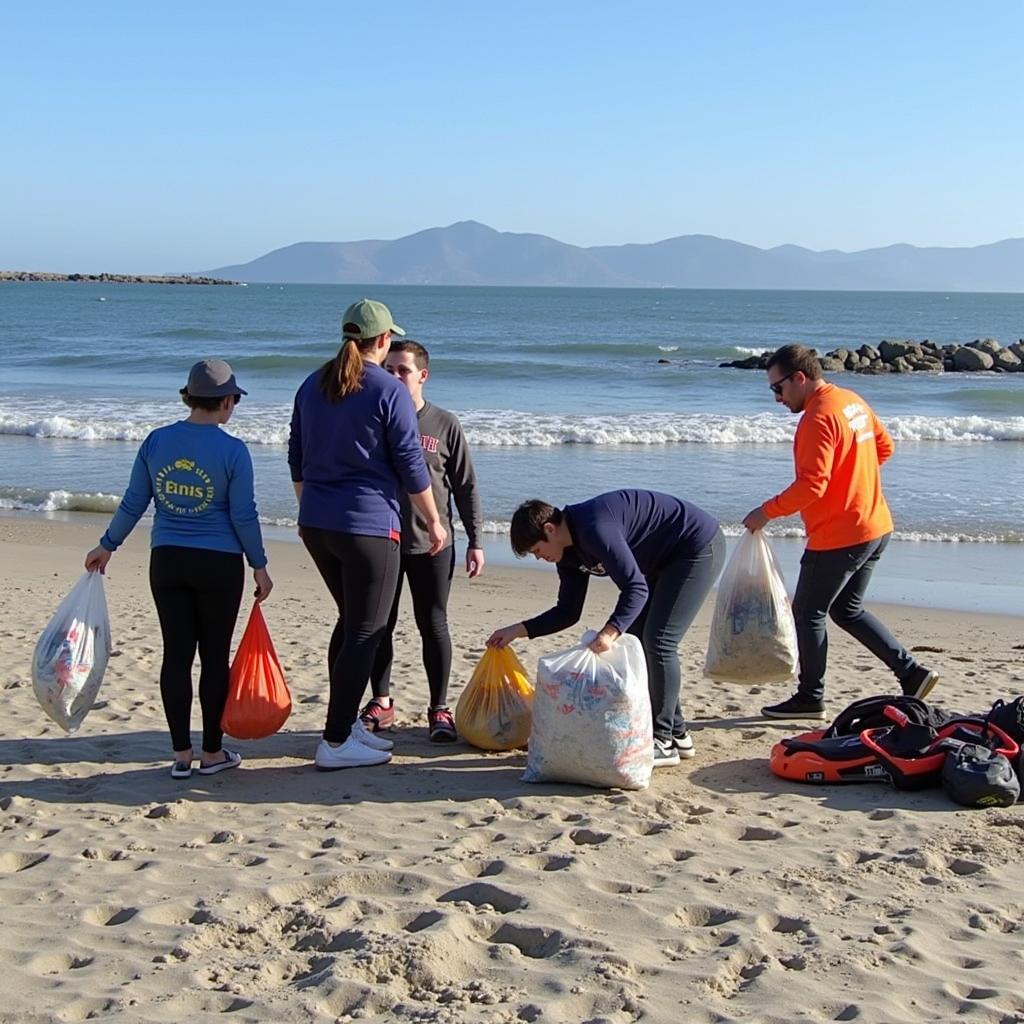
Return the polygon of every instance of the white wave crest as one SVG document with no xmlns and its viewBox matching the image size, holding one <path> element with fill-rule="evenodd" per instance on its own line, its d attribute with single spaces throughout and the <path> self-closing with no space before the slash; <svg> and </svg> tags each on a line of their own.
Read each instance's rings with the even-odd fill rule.
<svg viewBox="0 0 1024 1024">
<path fill-rule="evenodd" d="M 3 488 L 0 491 L 0 509 L 41 512 L 68 511 L 108 513 L 115 511 L 120 501 L 120 496 L 96 492 L 78 492 L 63 490 L 46 491 L 29 489 Z"/>
</svg>

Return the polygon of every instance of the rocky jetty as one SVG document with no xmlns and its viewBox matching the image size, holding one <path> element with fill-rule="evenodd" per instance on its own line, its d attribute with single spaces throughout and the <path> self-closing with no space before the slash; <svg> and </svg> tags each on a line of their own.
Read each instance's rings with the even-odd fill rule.
<svg viewBox="0 0 1024 1024">
<path fill-rule="evenodd" d="M 42 272 L 12 271 L 0 271 L 0 281 L 35 282 L 74 282 L 161 284 L 180 285 L 236 285 L 240 282 L 204 276 L 176 275 L 137 275 L 104 273 L 98 274 L 65 274 Z"/>
<path fill-rule="evenodd" d="M 847 371 L 870 374 L 926 372 L 930 373 L 986 371 L 997 372 L 1024 372 L 1024 338 L 1004 348 L 996 339 L 986 338 L 963 344 L 938 344 L 927 340 L 919 342 L 912 340 L 883 340 L 877 347 L 865 344 L 856 349 L 838 348 L 818 357 L 822 368 L 826 372 Z M 765 369 L 772 350 L 760 354 L 718 364 L 722 367 L 746 369 Z"/>
</svg>

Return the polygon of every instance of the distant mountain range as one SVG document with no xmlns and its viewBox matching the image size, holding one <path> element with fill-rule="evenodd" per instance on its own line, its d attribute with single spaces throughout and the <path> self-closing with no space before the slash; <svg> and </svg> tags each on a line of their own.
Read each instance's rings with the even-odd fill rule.
<svg viewBox="0 0 1024 1024">
<path fill-rule="evenodd" d="M 848 253 L 837 250 L 815 251 L 790 244 L 766 249 L 708 235 L 686 235 L 654 243 L 588 247 L 570 245 L 543 235 L 500 232 L 472 220 L 431 229 L 390 241 L 301 242 L 272 251 L 248 263 L 201 271 L 204 276 L 267 283 L 310 283 L 598 287 L 645 287 L 828 290 L 985 291 L 1024 292 L 1024 239 L 1018 238 L 967 248 L 941 247 L 918 248 L 905 243 Z"/>
</svg>

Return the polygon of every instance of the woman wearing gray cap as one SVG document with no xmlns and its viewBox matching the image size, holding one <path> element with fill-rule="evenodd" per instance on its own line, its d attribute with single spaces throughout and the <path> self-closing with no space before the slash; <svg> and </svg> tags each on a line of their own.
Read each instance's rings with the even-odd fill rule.
<svg viewBox="0 0 1024 1024">
<path fill-rule="evenodd" d="M 128 488 L 97 547 L 86 554 L 85 569 L 103 573 L 111 557 L 153 501 L 155 508 L 151 539 L 150 583 L 160 622 L 164 651 L 159 684 L 175 757 L 171 772 L 173 778 L 189 778 L 194 760 L 190 731 L 193 662 L 198 648 L 201 665 L 199 691 L 203 723 L 203 742 L 198 773 L 208 775 L 239 766 L 241 755 L 223 748 L 220 723 L 228 691 L 230 644 L 239 609 L 244 582 L 243 552 L 253 570 L 257 602 L 266 599 L 272 588 L 254 499 L 252 461 L 244 442 L 217 429 L 228 421 L 245 390 L 239 387 L 228 363 L 213 358 L 194 364 L 181 396 L 192 413 L 185 419 L 152 431 L 139 447 Z"/>
<path fill-rule="evenodd" d="M 329 703 L 326 724 L 314 758 L 317 769 L 330 770 L 379 764 L 390 760 L 393 742 L 368 731 L 357 717 L 378 647 L 385 632 L 400 568 L 400 494 L 404 490 L 426 524 L 433 556 L 444 546 L 447 536 L 440 520 L 420 442 L 416 411 L 407 388 L 382 368 L 393 334 L 403 334 L 384 304 L 365 299 L 350 306 L 342 316 L 342 344 L 336 356 L 307 378 L 296 394 L 289 441 L 289 467 L 300 506 L 298 520 L 302 538 L 339 610 L 328 648 Z"/>
</svg>

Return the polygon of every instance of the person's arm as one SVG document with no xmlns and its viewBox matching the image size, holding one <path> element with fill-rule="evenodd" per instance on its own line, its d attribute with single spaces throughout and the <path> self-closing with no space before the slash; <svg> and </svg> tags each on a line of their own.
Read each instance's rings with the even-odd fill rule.
<svg viewBox="0 0 1024 1024">
<path fill-rule="evenodd" d="M 820 417 L 801 423 L 798 427 L 795 448 L 796 478 L 790 486 L 761 506 L 764 515 L 768 520 L 796 514 L 818 499 L 825 493 L 830 483 L 835 453 L 839 440 L 838 429 L 831 417 Z"/>
<path fill-rule="evenodd" d="M 148 508 L 153 498 L 152 481 L 145 456 L 149 439 L 140 448 L 133 464 L 128 487 L 100 542 L 100 546 L 110 552 L 116 551 L 129 535 Z"/>
<path fill-rule="evenodd" d="M 301 485 L 303 478 L 303 453 L 301 419 L 299 404 L 299 397 L 297 393 L 293 405 L 293 410 L 290 422 L 288 446 L 288 462 L 291 479 L 296 488 L 296 496 L 301 497 Z"/>
<path fill-rule="evenodd" d="M 453 416 L 448 441 L 448 457 L 445 468 L 445 474 L 461 521 L 467 533 L 466 570 L 469 577 L 474 578 L 482 572 L 485 561 L 480 538 L 482 530 L 482 516 L 481 503 L 475 471 L 465 437 L 458 419 Z"/>
<path fill-rule="evenodd" d="M 598 522 L 587 543 L 588 550 L 599 558 L 609 577 L 619 589 L 619 596 L 612 613 L 598 635 L 605 651 L 618 636 L 627 631 L 642 611 L 649 597 L 649 589 L 646 578 L 640 569 L 619 523 L 607 518 Z"/>
<path fill-rule="evenodd" d="M 559 632 L 576 624 L 582 615 L 590 577 L 576 568 L 559 565 L 557 569 L 559 580 L 559 589 L 556 605 L 542 613 L 521 623 L 527 637 L 531 639 Z"/>
<path fill-rule="evenodd" d="M 251 456 L 245 445 L 239 442 L 238 450 L 228 469 L 228 512 L 230 520 L 251 568 L 256 586 L 255 601 L 260 602 L 266 599 L 273 588 L 273 583 L 266 568 L 267 562 L 255 501 L 253 469 Z"/>
<path fill-rule="evenodd" d="M 434 499 L 432 489 L 429 484 L 425 489 L 417 493 L 410 493 L 409 496 L 412 503 L 422 518 L 426 521 L 428 533 L 431 543 L 429 554 L 434 555 L 444 548 L 447 538 L 447 532 L 442 525 Z"/>
<path fill-rule="evenodd" d="M 885 427 L 877 417 L 872 410 L 871 414 L 875 439 L 876 449 L 879 465 L 884 464 L 887 460 L 891 458 L 895 450 L 895 444 L 891 436 Z"/>
</svg>

